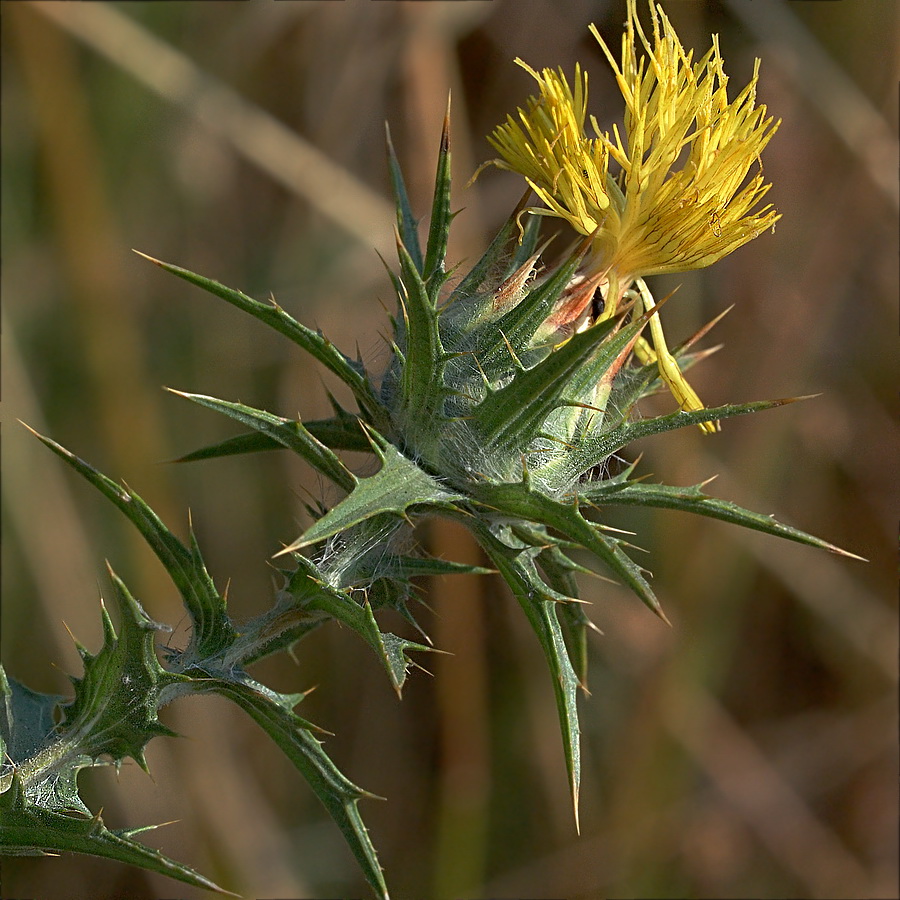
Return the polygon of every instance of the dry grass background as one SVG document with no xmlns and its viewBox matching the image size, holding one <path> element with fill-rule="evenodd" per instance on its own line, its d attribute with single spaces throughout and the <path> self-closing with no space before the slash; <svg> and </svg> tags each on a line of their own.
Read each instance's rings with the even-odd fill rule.
<svg viewBox="0 0 900 900">
<path fill-rule="evenodd" d="M 565 897 L 842 898 L 897 896 L 897 624 L 894 545 L 897 520 L 897 160 L 898 6 L 889 0 L 797 3 L 732 1 L 665 4 L 685 43 L 703 52 L 716 31 L 735 84 L 749 77 L 754 56 L 763 57 L 760 97 L 785 122 L 765 155 L 772 199 L 785 215 L 777 229 L 710 270 L 685 276 L 667 312 L 673 338 L 685 335 L 729 304 L 737 304 L 714 335 L 726 348 L 703 365 L 694 382 L 709 403 L 823 392 L 816 400 L 727 425 L 714 439 L 693 430 L 645 444 L 644 471 L 686 485 L 720 472 L 716 493 L 778 516 L 871 559 L 864 565 L 676 513 L 615 519 L 638 531 L 673 628 L 669 631 L 621 590 L 598 582 L 584 587 L 604 636 L 593 641 L 592 697 L 585 701 L 582 835 L 574 835 L 553 703 L 538 648 L 500 583 L 448 577 L 432 585 L 437 643 L 455 654 L 430 661 L 436 677 L 416 675 L 399 704 L 369 651 L 335 627 L 314 635 L 292 660 L 266 661 L 259 674 L 284 691 L 318 686 L 302 713 L 337 734 L 327 744 L 351 779 L 390 800 L 364 808 L 397 898 Z M 155 269 L 129 251 L 134 247 L 262 297 L 271 293 L 300 320 L 320 326 L 341 349 L 378 361 L 389 286 L 374 247 L 392 259 L 382 123 L 389 119 L 416 209 L 426 211 L 442 111 L 451 87 L 457 208 L 454 259 L 473 258 L 515 202 L 521 187 L 510 174 L 490 171 L 465 191 L 474 167 L 491 154 L 483 136 L 531 91 L 530 79 L 511 60 L 591 70 L 593 110 L 607 123 L 621 111 L 605 64 L 586 30 L 592 20 L 617 47 L 625 3 L 580 0 L 215 2 L 3 3 L 3 658 L 8 670 L 37 690 L 67 692 L 65 673 L 81 671 L 63 622 L 90 648 L 101 640 L 97 601 L 106 557 L 154 617 L 184 628 L 178 599 L 158 564 L 118 513 L 16 425 L 19 417 L 137 490 L 183 535 L 189 508 L 213 574 L 240 618 L 262 609 L 272 597 L 268 557 L 303 528 L 303 491 L 319 487 L 308 471 L 281 453 L 181 467 L 162 462 L 232 433 L 226 423 L 159 390 L 165 384 L 310 418 L 328 414 L 322 379 L 309 360 L 252 320 Z M 88 798 L 114 828 L 179 819 L 147 839 L 248 898 L 361 896 L 367 892 L 337 831 L 303 783 L 253 725 L 225 704 L 200 698 L 165 711 L 164 720 L 186 737 L 149 745 L 152 781 L 133 766 L 85 775 Z M 46 899 L 198 897 L 202 892 L 89 858 L 3 861 L 3 895 Z M 474 550 L 459 533 L 440 525 L 422 536 L 448 558 L 472 558 Z"/>
</svg>

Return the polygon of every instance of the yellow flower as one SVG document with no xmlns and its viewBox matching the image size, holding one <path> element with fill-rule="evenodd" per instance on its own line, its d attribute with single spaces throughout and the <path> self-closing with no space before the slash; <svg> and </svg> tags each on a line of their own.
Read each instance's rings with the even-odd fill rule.
<svg viewBox="0 0 900 900">
<path fill-rule="evenodd" d="M 532 211 L 567 219 L 578 232 L 593 237 L 593 248 L 586 265 L 586 275 L 606 289 L 605 317 L 613 315 L 627 291 L 638 309 L 651 310 L 655 303 L 641 277 L 706 267 L 770 228 L 780 217 L 771 206 L 756 207 L 769 189 L 760 171 L 747 178 L 779 124 L 755 103 L 759 60 L 748 85 L 730 102 L 717 39 L 698 63 L 685 51 L 664 12 L 651 0 L 652 46 L 637 18 L 636 0 L 630 0 L 619 65 L 593 25 L 592 32 L 612 66 L 625 103 L 624 132 L 602 133 L 591 115 L 595 137 L 586 136 L 587 76 L 576 66 L 574 95 L 563 73 L 545 69 L 540 74 L 518 60 L 538 82 L 541 95 L 531 98 L 516 120 L 511 115 L 488 139 L 501 156 L 494 164 L 522 174 L 547 208 Z M 667 349 L 658 314 L 650 320 L 653 349 L 644 341 L 636 348 L 641 359 L 658 361 L 661 375 L 683 409 L 704 409 Z M 609 173 L 610 158 L 620 167 L 616 178 Z M 637 292 L 627 290 L 637 280 Z"/>
<path fill-rule="evenodd" d="M 629 0 L 629 16 L 622 44 L 622 61 L 619 67 L 594 26 L 590 28 L 612 66 L 625 102 L 624 142 L 615 126 L 612 140 L 605 134 L 601 138 L 622 170 L 620 180 L 624 196 L 620 221 L 609 223 L 617 244 L 610 264 L 626 275 L 647 275 L 701 268 L 713 263 L 774 225 L 779 217 L 770 205 L 753 212 L 753 208 L 769 189 L 758 171 L 742 189 L 741 185 L 779 124 L 766 117 L 766 107 L 754 105 L 759 63 L 758 59 L 750 82 L 730 104 L 726 92 L 727 82 L 716 36 L 710 50 L 698 63 L 692 63 L 693 51 L 686 54 L 666 15 L 650 0 L 654 42 L 652 48 L 637 19 L 634 0 Z M 636 35 L 649 55 L 638 60 Z"/>
<path fill-rule="evenodd" d="M 526 110 L 518 109 L 521 125 L 511 116 L 488 139 L 503 158 L 494 163 L 523 175 L 534 192 L 550 208 L 540 213 L 567 219 L 577 231 L 587 235 L 594 232 L 610 206 L 608 191 L 608 151 L 605 143 L 587 138 L 584 132 L 587 98 L 587 74 L 576 65 L 574 95 L 563 73 L 545 69 L 540 74 L 517 58 L 516 63 L 528 71 L 540 85 L 541 96 L 529 98 Z"/>
</svg>

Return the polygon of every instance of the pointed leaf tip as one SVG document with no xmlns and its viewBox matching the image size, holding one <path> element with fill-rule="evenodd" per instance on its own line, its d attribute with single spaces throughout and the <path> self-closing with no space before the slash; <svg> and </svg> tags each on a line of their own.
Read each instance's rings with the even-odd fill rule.
<svg viewBox="0 0 900 900">
<path fill-rule="evenodd" d="M 832 544 L 828 544 L 825 548 L 827 551 L 847 558 L 867 563 L 871 561 L 869 559 L 857 554 L 851 552 Z"/>
<path fill-rule="evenodd" d="M 576 834 L 580 836 L 580 820 L 579 801 L 580 787 L 577 781 L 573 781 L 571 785 L 573 805 L 574 823 L 575 821 Z"/>
<path fill-rule="evenodd" d="M 442 127 L 442 131 L 440 147 L 440 151 L 443 153 L 449 152 L 450 148 L 450 119 L 452 92 L 448 92 L 448 100 Z"/>
<path fill-rule="evenodd" d="M 770 402 L 773 408 L 798 402 L 814 399 L 822 396 L 822 392 L 813 394 L 803 395 L 792 397 L 779 398 Z"/>
</svg>

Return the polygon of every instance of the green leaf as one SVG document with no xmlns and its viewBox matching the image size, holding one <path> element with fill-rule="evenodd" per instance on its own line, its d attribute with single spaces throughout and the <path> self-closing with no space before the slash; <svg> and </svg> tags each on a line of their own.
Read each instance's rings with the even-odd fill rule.
<svg viewBox="0 0 900 900">
<path fill-rule="evenodd" d="M 385 122 L 387 151 L 389 169 L 397 213 L 397 227 L 400 238 L 410 257 L 417 271 L 422 274 L 424 270 L 421 249 L 418 236 L 418 224 L 412 213 L 401 169 L 392 142 L 388 125 Z"/>
<path fill-rule="evenodd" d="M 421 634 L 431 646 L 432 641 L 410 610 L 409 601 L 414 598 L 415 590 L 411 578 L 452 574 L 490 574 L 495 570 L 434 558 L 415 557 L 392 552 L 369 553 L 366 561 L 358 568 L 356 576 L 362 584 L 366 584 L 366 599 L 374 611 L 387 607 L 395 610 Z"/>
<path fill-rule="evenodd" d="M 242 293 L 180 267 L 158 260 L 139 252 L 134 251 L 161 268 L 228 302 L 258 319 L 285 336 L 317 359 L 343 381 L 351 390 L 361 410 L 375 427 L 386 428 L 388 423 L 387 415 L 360 366 L 352 361 L 339 351 L 323 335 L 300 324 L 273 301 L 268 304 L 257 301 Z"/>
<path fill-rule="evenodd" d="M 385 668 L 393 686 L 399 695 L 405 682 L 407 670 L 410 662 L 406 655 L 408 650 L 435 652 L 433 648 L 380 631 L 369 603 L 364 597 L 358 603 L 353 594 L 359 596 L 363 592 L 350 589 L 339 589 L 328 583 L 326 574 L 312 562 L 304 557 L 296 555 L 297 569 L 291 577 L 286 589 L 295 599 L 300 608 L 305 612 L 318 611 L 328 614 L 352 629 L 371 647 Z"/>
<path fill-rule="evenodd" d="M 38 753 L 46 744 L 55 729 L 55 710 L 65 698 L 61 695 L 52 695 L 34 692 L 16 680 L 7 678 L 4 667 L 0 663 L 0 739 L 3 749 L 0 759 L 0 773 L 6 773 L 7 757 L 13 761 L 23 760 Z M 7 781 L 2 781 L 0 786 L 6 787 Z"/>
<path fill-rule="evenodd" d="M 569 540 L 595 555 L 635 593 L 649 609 L 665 621 L 667 620 L 650 586 L 644 577 L 643 571 L 622 549 L 620 540 L 605 535 L 598 526 L 583 517 L 576 502 L 564 503 L 531 489 L 527 480 L 517 483 L 479 485 L 473 492 L 473 499 L 503 516 L 518 517 L 555 529 Z"/>
<path fill-rule="evenodd" d="M 78 747 L 79 753 L 93 759 L 105 754 L 118 761 L 130 756 L 147 772 L 144 748 L 149 740 L 159 735 L 174 736 L 174 732 L 161 724 L 157 716 L 160 692 L 163 688 L 181 682 L 182 678 L 163 669 L 156 656 L 155 637 L 162 627 L 150 619 L 110 568 L 116 604 L 121 622 L 118 636 L 105 607 L 101 604 L 104 638 L 103 647 L 94 655 L 76 643 L 85 668 L 82 678 L 70 677 L 76 689 L 74 699 L 62 706 L 64 717 L 58 729 L 60 737 Z"/>
<path fill-rule="evenodd" d="M 543 216 L 527 212 L 527 219 L 519 241 L 511 258 L 507 271 L 509 274 L 515 271 L 528 260 L 537 250 Z M 517 211 L 521 207 L 527 210 L 527 203 L 532 193 L 530 188 L 525 194 L 517 207 Z M 516 212 L 517 227 L 521 219 Z"/>
<path fill-rule="evenodd" d="M 439 291 L 446 279 L 444 268 L 451 218 L 450 201 L 451 175 L 450 170 L 451 157 L 450 150 L 450 108 L 449 99 L 442 130 L 428 238 L 422 275 L 432 306 L 436 306 Z"/>
<path fill-rule="evenodd" d="M 0 664 L 0 794 L 10 789 L 15 775 L 21 789 L 25 790 L 24 778 L 28 779 L 29 790 L 46 808 L 76 812 L 89 816 L 89 811 L 78 794 L 76 777 L 79 767 L 93 764 L 89 757 L 79 753 L 77 749 L 57 748 L 54 752 L 49 749 L 58 742 L 55 719 L 59 706 L 65 697 L 34 692 L 15 679 L 7 679 L 4 669 Z M 62 757 L 65 765 L 56 763 Z"/>
<path fill-rule="evenodd" d="M 314 544 L 345 531 L 368 519 L 386 514 L 403 518 L 411 507 L 428 507 L 432 509 L 451 509 L 455 501 L 462 499 L 461 495 L 446 489 L 435 479 L 391 445 L 373 433 L 373 448 L 383 463 L 377 474 L 359 480 L 351 493 L 321 518 L 296 541 L 280 552 L 287 553 Z"/>
<path fill-rule="evenodd" d="M 146 772 L 144 745 L 155 736 L 175 734 L 160 723 L 157 714 L 162 689 L 181 682 L 182 677 L 165 671 L 155 656 L 155 637 L 161 627 L 150 620 L 114 573 L 110 572 L 121 623 L 118 635 L 106 610 L 102 605 L 104 644 L 95 655 L 75 642 L 85 668 L 82 678 L 70 678 L 76 688 L 73 700 L 60 704 L 60 698 L 36 694 L 16 683 L 3 680 L 4 714 L 0 732 L 27 800 L 47 809 L 90 815 L 77 791 L 77 772 L 84 767 L 107 764 L 98 760 L 105 755 L 116 765 L 127 756 L 135 759 Z M 63 718 L 59 725 L 53 724 L 56 707 L 62 708 Z"/>
<path fill-rule="evenodd" d="M 180 463 L 200 461 L 230 456 L 275 450 L 284 448 L 283 444 L 263 434 L 256 432 L 248 432 L 196 450 L 177 458 L 173 462 Z"/>
<path fill-rule="evenodd" d="M 703 488 L 706 483 L 687 487 L 679 487 L 662 484 L 648 484 L 636 481 L 621 483 L 594 483 L 579 487 L 579 497 L 593 503 L 599 507 L 612 505 L 629 506 L 643 506 L 679 510 L 713 518 L 853 558 L 862 559 L 832 544 L 793 527 L 782 524 L 772 517 L 745 509 L 732 502 L 718 499 L 704 493 Z"/>
<path fill-rule="evenodd" d="M 510 368 L 510 353 L 508 347 L 512 348 L 514 353 L 521 354 L 530 347 L 534 336 L 547 320 L 582 259 L 582 254 L 575 254 L 566 264 L 558 268 L 552 276 L 532 287 L 521 301 L 494 321 L 486 323 L 476 341 L 474 353 L 490 382 Z"/>
<path fill-rule="evenodd" d="M 171 392 L 206 407 L 222 413 L 254 429 L 296 453 L 316 469 L 346 491 L 352 491 L 358 481 L 330 449 L 314 437 L 300 421 L 286 419 L 265 411 L 241 404 L 201 395 L 172 390 Z"/>
<path fill-rule="evenodd" d="M 567 404 L 564 395 L 572 379 L 594 354 L 611 365 L 642 326 L 642 321 L 610 335 L 616 324 L 609 319 L 574 335 L 541 362 L 529 369 L 520 370 L 509 384 L 489 394 L 473 411 L 471 418 L 473 429 L 480 435 L 488 449 L 495 448 L 503 456 L 520 453 L 532 440 L 541 435 L 544 423 L 554 410 Z"/>
<path fill-rule="evenodd" d="M 240 657 L 242 666 L 249 666 L 258 661 L 282 651 L 289 651 L 300 641 L 326 623 L 327 619 L 324 617 L 318 620 L 306 619 L 289 628 L 280 631 L 270 639 L 256 643 L 254 647 L 241 653 Z"/>
<path fill-rule="evenodd" d="M 639 400 L 654 393 L 662 382 L 657 361 L 638 366 L 632 358 L 631 364 L 622 367 L 612 384 L 607 406 L 609 410 L 620 413 L 619 420 L 614 423 L 617 427 L 623 422 Z M 689 353 L 688 349 L 708 330 L 708 327 L 672 349 L 672 356 L 678 360 L 678 366 L 683 373 L 688 371 L 697 362 L 709 356 L 710 351 L 706 350 Z"/>
<path fill-rule="evenodd" d="M 807 398 L 799 397 L 719 406 L 696 411 L 677 411 L 670 414 L 627 423 L 589 438 L 567 455 L 564 464 L 568 478 L 572 484 L 585 472 L 607 460 L 613 453 L 639 439 L 692 425 L 746 415 L 783 406 Z"/>
<path fill-rule="evenodd" d="M 131 836 L 148 828 L 114 831 L 107 829 L 100 815 L 67 814 L 39 807 L 27 800 L 20 779 L 14 775 L 10 788 L 0 795 L 0 855 L 30 855 L 67 852 L 88 854 L 132 865 L 164 875 L 190 885 L 224 894 L 236 896 L 190 868 L 134 840 Z"/>
<path fill-rule="evenodd" d="M 338 416 L 327 419 L 307 421 L 303 424 L 307 432 L 331 450 L 346 450 L 360 452 L 371 452 L 371 445 L 355 417 L 347 416 Z M 266 451 L 284 448 L 284 444 L 264 434 L 254 431 L 234 437 L 192 452 L 176 459 L 175 462 L 192 462 L 234 455 Z"/>
<path fill-rule="evenodd" d="M 577 829 L 579 816 L 578 807 L 580 784 L 580 731 L 577 708 L 578 679 L 572 667 L 557 616 L 557 608 L 569 600 L 546 586 L 540 577 L 532 560 L 533 548 L 512 548 L 497 537 L 478 518 L 466 523 L 516 597 L 538 639 L 550 669 L 559 718 L 576 824 Z"/>
<path fill-rule="evenodd" d="M 156 713 L 160 689 L 184 679 L 165 673 L 154 656 L 153 639 L 157 629 L 119 580 L 112 575 L 121 622 L 118 636 L 103 608 L 104 646 L 93 656 L 79 646 L 85 669 L 82 679 L 72 679 L 76 689 L 74 701 L 62 706 L 66 717 L 58 727 L 53 719 L 62 697 L 37 693 L 0 673 L 0 855 L 37 855 L 64 851 L 90 854 L 145 868 L 205 889 L 228 893 L 204 876 L 131 838 L 147 828 L 110 832 L 98 814 L 93 817 L 78 794 L 77 775 L 82 768 L 109 764 L 99 757 L 108 755 L 114 763 L 130 755 L 146 770 L 143 747 L 153 736 L 174 734 L 159 723 Z"/>
<path fill-rule="evenodd" d="M 588 658 L 587 633 L 589 629 L 599 633 L 599 629 L 591 622 L 582 603 L 566 603 L 559 606 L 558 613 L 572 665 L 583 691 L 588 694 Z M 575 571 L 590 572 L 586 568 L 575 563 L 564 554 L 556 541 L 548 541 L 536 558 L 544 575 L 545 582 L 556 592 L 572 598 L 579 597 L 578 588 L 574 575 Z"/>
<path fill-rule="evenodd" d="M 184 693 L 214 690 L 238 703 L 256 719 L 297 766 L 339 825 L 379 897 L 388 897 L 380 869 L 355 803 L 363 793 L 340 774 L 309 731 L 312 726 L 288 709 L 290 698 L 252 682 L 239 668 L 242 649 L 264 655 L 267 647 L 258 635 L 236 634 L 206 570 L 192 533 L 190 549 L 179 542 L 136 494 L 112 482 L 54 442 L 37 436 L 114 502 L 134 522 L 161 559 L 183 595 L 195 627 L 190 649 L 174 656 L 182 670 L 180 674 L 164 671 L 154 656 L 151 632 L 156 629 L 116 579 L 116 598 L 123 610 L 121 636 L 117 636 L 104 612 L 105 647 L 94 656 L 79 648 L 85 663 L 85 676 L 75 680 L 77 697 L 69 707 L 60 733 L 71 749 L 55 790 L 59 805 L 85 812 L 69 796 L 77 796 L 74 779 L 78 769 L 95 763 L 94 754 L 131 755 L 143 765 L 143 747 L 149 736 L 172 733 L 157 721 L 155 714 L 160 689 L 167 689 L 166 702 Z M 74 818 L 62 817 L 35 831 L 35 816 L 26 811 L 15 821 L 19 831 L 5 833 L 6 846 L 82 850 L 143 865 L 195 884 L 216 887 L 195 873 L 130 840 L 130 833 L 113 834 L 97 825 L 98 819 L 83 818 L 83 834 Z M 402 681 L 403 651 L 421 646 L 386 634 L 380 640 L 384 660 L 395 683 Z M 10 702 L 4 702 L 0 709 L 9 720 Z"/>
<path fill-rule="evenodd" d="M 404 578 L 461 574 L 482 575 L 493 574 L 495 570 L 483 567 L 472 565 L 431 557 L 419 557 L 392 555 L 384 563 L 383 571 L 390 573 L 393 577 Z"/>
<path fill-rule="evenodd" d="M 339 827 L 371 886 L 379 898 L 388 899 L 388 893 L 377 855 L 358 809 L 358 800 L 375 796 L 356 786 L 343 775 L 323 749 L 322 744 L 309 730 L 309 724 L 292 712 L 291 703 L 296 703 L 297 695 L 281 695 L 274 692 L 262 692 L 252 685 L 215 678 L 194 681 L 193 688 L 199 692 L 216 693 L 236 703 L 266 732 L 302 775 Z"/>
<path fill-rule="evenodd" d="M 398 338 L 402 351 L 402 368 L 400 378 L 400 397 L 396 417 L 402 424 L 407 444 L 426 457 L 432 456 L 440 438 L 440 423 L 444 418 L 443 405 L 447 394 L 443 377 L 447 357 L 440 339 L 437 312 L 429 297 L 426 285 L 403 246 L 398 244 L 398 251 L 401 261 L 401 305 L 404 327 Z"/>
<path fill-rule="evenodd" d="M 234 641 L 236 633 L 226 611 L 225 599 L 217 591 L 204 563 L 192 534 L 190 550 L 174 536 L 149 506 L 133 491 L 116 483 L 54 441 L 29 429 L 40 440 L 99 490 L 130 519 L 159 558 L 180 593 L 193 624 L 191 643 L 192 652 L 200 658 L 214 656 Z"/>
<path fill-rule="evenodd" d="M 461 303 L 476 294 L 505 258 L 508 252 L 508 247 L 518 229 L 518 217 L 525 210 L 530 189 L 493 239 L 483 255 L 453 290 L 450 300 L 454 303 Z M 525 259 L 530 258 L 530 253 Z"/>
</svg>

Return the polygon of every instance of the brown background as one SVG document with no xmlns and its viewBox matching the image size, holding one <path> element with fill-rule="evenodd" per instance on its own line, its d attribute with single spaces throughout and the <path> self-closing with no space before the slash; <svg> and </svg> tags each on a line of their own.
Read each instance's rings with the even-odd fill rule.
<svg viewBox="0 0 900 900">
<path fill-rule="evenodd" d="M 682 284 L 666 313 L 673 341 L 735 303 L 712 339 L 726 344 L 692 379 L 709 404 L 821 392 L 818 399 L 729 424 L 713 439 L 694 429 L 646 442 L 643 470 L 671 483 L 690 484 L 720 473 L 713 491 L 802 527 L 871 559 L 865 565 L 682 514 L 616 516 L 612 523 L 635 530 L 674 629 L 666 629 L 622 589 L 592 580 L 583 587 L 604 636 L 593 641 L 592 696 L 583 703 L 582 835 L 574 835 L 553 699 L 537 644 L 501 583 L 455 577 L 432 584 L 436 643 L 456 654 L 425 661 L 436 677 L 415 673 L 400 704 L 367 648 L 335 627 L 314 635 L 298 655 L 259 665 L 257 676 L 288 692 L 319 686 L 300 712 L 335 733 L 327 746 L 352 780 L 389 800 L 363 809 L 398 898 L 897 897 L 897 621 L 895 600 L 898 5 L 890 1 L 666 3 L 684 43 L 702 54 L 717 31 L 736 91 L 763 57 L 759 96 L 784 123 L 764 156 L 779 227 L 711 269 L 657 284 L 660 293 Z M 129 251 L 135 247 L 280 304 L 375 365 L 382 356 L 389 283 L 374 248 L 392 260 L 382 123 L 389 119 L 416 209 L 425 214 L 446 93 L 452 87 L 456 222 L 452 258 L 473 258 L 516 201 L 521 184 L 510 174 L 490 170 L 468 191 L 464 184 L 490 151 L 483 137 L 533 89 L 512 58 L 572 70 L 576 58 L 591 72 L 591 110 L 607 125 L 621 110 L 605 61 L 586 30 L 593 20 L 617 53 L 625 3 L 534 0 L 253 2 L 3 3 L 3 659 L 9 673 L 39 690 L 64 693 L 81 664 L 63 623 L 92 650 L 100 641 L 98 594 L 108 591 L 107 558 L 152 615 L 185 633 L 181 604 L 157 562 L 118 513 L 15 423 L 21 418 L 139 491 L 182 536 L 189 508 L 209 565 L 240 619 L 271 602 L 270 555 L 304 527 L 303 491 L 320 491 L 310 472 L 283 453 L 179 467 L 162 462 L 234 433 L 229 423 L 159 390 L 163 384 L 311 418 L 328 414 L 323 377 L 299 351 L 242 314 L 155 269 Z M 197 699 L 166 709 L 163 720 L 186 737 L 149 745 L 152 781 L 134 765 L 84 774 L 85 796 L 113 828 L 179 819 L 146 839 L 246 897 L 358 896 L 367 893 L 340 835 L 305 785 L 252 723 L 222 701 Z M 199 897 L 203 893 L 101 861 L 65 858 L 3 861 L 4 897 Z M 442 556 L 478 560 L 463 536 L 441 524 L 422 536 Z M 341 183 L 304 153 L 310 144 L 344 175 Z"/>
</svg>

